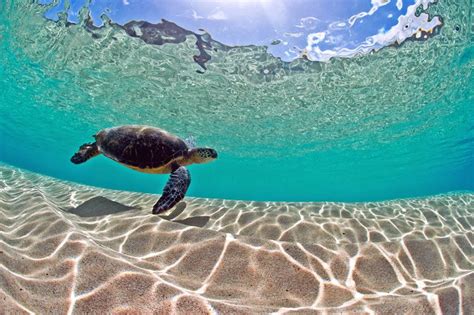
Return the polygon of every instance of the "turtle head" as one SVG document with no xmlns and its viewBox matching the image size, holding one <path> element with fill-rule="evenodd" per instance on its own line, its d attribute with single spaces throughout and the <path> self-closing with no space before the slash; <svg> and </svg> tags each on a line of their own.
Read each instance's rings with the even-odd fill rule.
<svg viewBox="0 0 474 315">
<path fill-rule="evenodd" d="M 193 163 L 197 163 L 199 164 L 203 163 L 207 163 L 217 159 L 218 156 L 217 151 L 211 148 L 194 148 L 190 150 L 189 151 L 189 158 Z"/>
</svg>

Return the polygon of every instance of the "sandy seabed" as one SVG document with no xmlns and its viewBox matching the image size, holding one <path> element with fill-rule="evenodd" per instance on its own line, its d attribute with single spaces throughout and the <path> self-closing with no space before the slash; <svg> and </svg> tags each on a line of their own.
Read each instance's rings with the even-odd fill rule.
<svg viewBox="0 0 474 315">
<path fill-rule="evenodd" d="M 280 203 L 250 202 L 188 198 L 165 216 L 152 215 L 150 209 L 157 199 L 156 195 L 116 191 L 85 186 L 57 180 L 0 164 L 0 313 L 77 314 L 88 313 L 157 314 L 264 314 L 272 312 L 290 314 L 348 313 L 407 314 L 474 314 L 474 269 L 473 258 L 474 194 L 447 194 L 427 198 L 365 203 Z"/>
</svg>

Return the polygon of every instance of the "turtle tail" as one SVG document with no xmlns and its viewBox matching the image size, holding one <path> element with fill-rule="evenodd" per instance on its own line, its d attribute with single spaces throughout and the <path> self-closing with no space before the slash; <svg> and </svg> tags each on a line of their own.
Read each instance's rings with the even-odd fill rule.
<svg viewBox="0 0 474 315">
<path fill-rule="evenodd" d="M 75 164 L 80 164 L 85 162 L 91 158 L 96 156 L 100 153 L 97 146 L 95 142 L 93 143 L 87 143 L 80 146 L 79 151 L 74 154 L 71 158 L 71 162 Z"/>
</svg>

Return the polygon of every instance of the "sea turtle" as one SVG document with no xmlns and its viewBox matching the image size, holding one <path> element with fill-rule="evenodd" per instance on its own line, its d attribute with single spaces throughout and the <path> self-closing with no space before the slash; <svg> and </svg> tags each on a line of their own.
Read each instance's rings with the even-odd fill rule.
<svg viewBox="0 0 474 315">
<path fill-rule="evenodd" d="M 153 207 L 153 214 L 158 214 L 167 211 L 183 199 L 191 181 L 190 173 L 184 166 L 196 163 L 207 163 L 217 158 L 217 152 L 211 148 L 192 148 L 184 141 L 178 137 L 164 130 L 155 127 L 135 125 L 126 125 L 101 130 L 93 136 L 96 141 L 92 143 L 87 143 L 80 146 L 79 151 L 72 156 L 71 163 L 80 164 L 102 153 L 107 157 L 137 171 L 156 174 L 164 174 L 171 173 L 170 177 L 164 188 L 162 196 Z"/>
</svg>

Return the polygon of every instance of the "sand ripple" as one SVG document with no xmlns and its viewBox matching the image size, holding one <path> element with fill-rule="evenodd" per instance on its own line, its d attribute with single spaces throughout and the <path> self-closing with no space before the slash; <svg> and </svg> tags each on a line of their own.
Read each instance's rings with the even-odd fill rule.
<svg viewBox="0 0 474 315">
<path fill-rule="evenodd" d="M 172 215 L 161 217 L 152 215 L 150 210 L 157 196 L 101 189 L 64 182 L 0 165 L 0 313 L 115 313 L 236 314 L 277 312 L 302 314 L 347 312 L 351 313 L 474 314 L 474 278 L 473 256 L 474 194 L 451 194 L 426 198 L 374 203 L 273 203 L 196 199 L 190 198 L 179 205 Z"/>
</svg>

